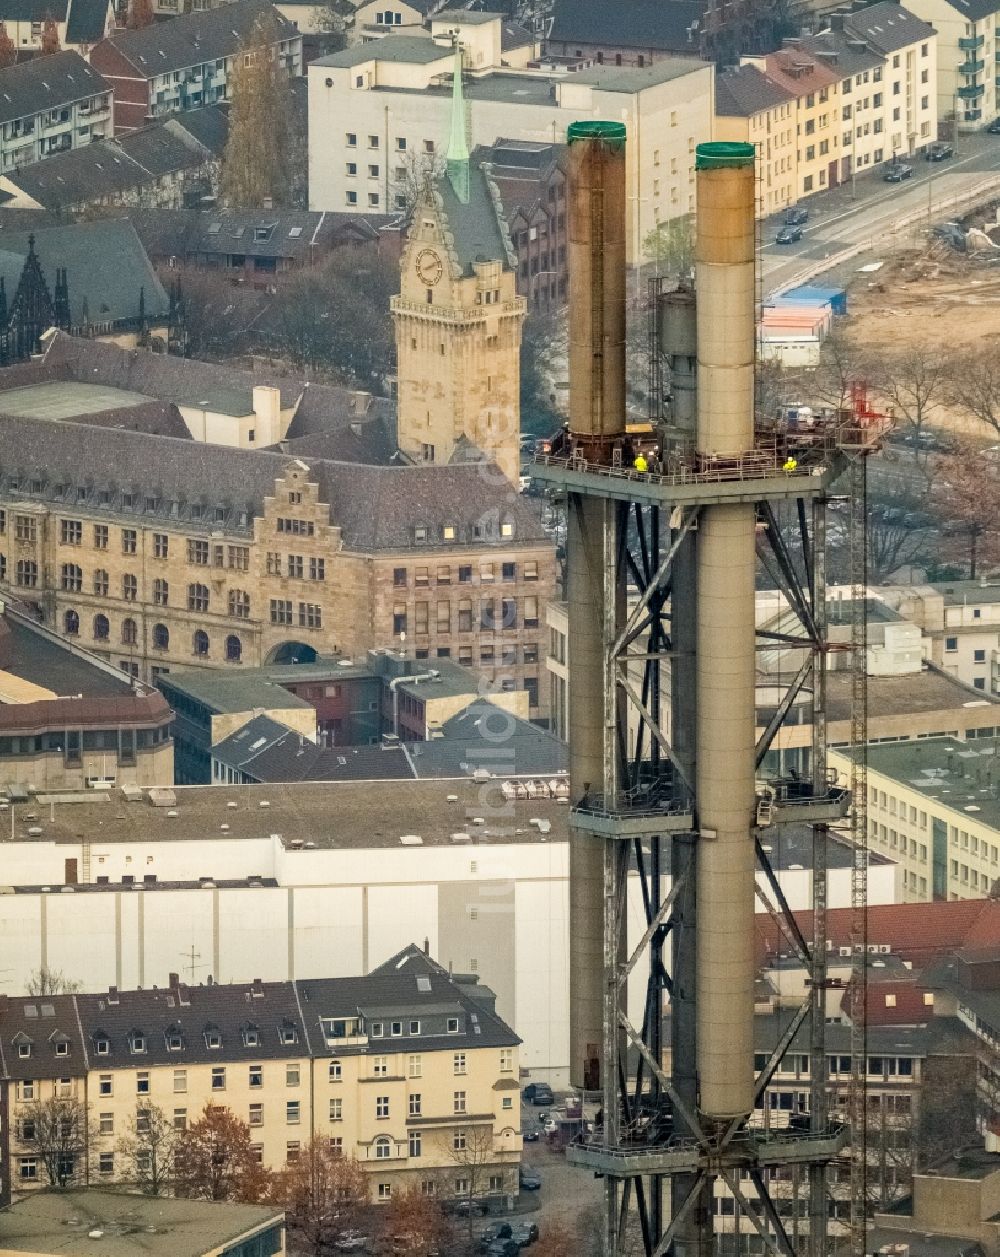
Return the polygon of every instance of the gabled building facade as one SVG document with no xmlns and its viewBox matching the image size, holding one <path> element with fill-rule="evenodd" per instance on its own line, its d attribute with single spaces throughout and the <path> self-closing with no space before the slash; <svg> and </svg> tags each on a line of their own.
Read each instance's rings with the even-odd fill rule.
<svg viewBox="0 0 1000 1257">
<path fill-rule="evenodd" d="M 978 131 L 997 117 L 1000 98 L 997 82 L 997 55 L 1000 50 L 1000 4 L 995 0 L 910 0 L 909 8 L 937 31 L 937 70 L 936 83 L 937 113 L 941 121 L 954 122 L 960 131 Z"/>
<path fill-rule="evenodd" d="M 0 173 L 13 171 L 52 155 L 82 147 L 111 134 L 114 126 L 112 86 L 76 52 L 61 52 L 12 66 L 0 72 Z"/>
<path fill-rule="evenodd" d="M 0 5 L 0 21 L 19 52 L 38 53 L 47 22 L 54 24 L 60 48 L 77 52 L 85 56 L 91 47 L 114 30 L 115 12 L 114 0 L 4 0 Z"/>
<path fill-rule="evenodd" d="M 796 98 L 788 88 L 772 80 L 756 65 L 745 64 L 722 72 L 716 78 L 715 133 L 718 140 L 753 144 L 756 152 L 757 178 L 757 216 L 766 217 L 794 203 L 798 195 L 798 137 L 796 131 Z"/>
</svg>

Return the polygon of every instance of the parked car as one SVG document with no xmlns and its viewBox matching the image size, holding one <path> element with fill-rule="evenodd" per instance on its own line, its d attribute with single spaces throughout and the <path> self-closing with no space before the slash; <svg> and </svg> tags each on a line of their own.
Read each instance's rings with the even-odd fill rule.
<svg viewBox="0 0 1000 1257">
<path fill-rule="evenodd" d="M 538 1142 L 540 1135 L 539 1130 L 533 1127 L 523 1130 L 522 1137 L 525 1142 Z"/>
<path fill-rule="evenodd" d="M 555 1097 L 549 1084 L 542 1082 L 529 1084 L 524 1088 L 523 1096 L 524 1102 L 537 1106 L 548 1106 L 555 1103 Z"/>
<path fill-rule="evenodd" d="M 784 224 L 792 226 L 798 226 L 807 222 L 809 218 L 809 212 L 806 208 L 797 206 L 787 208 L 784 215 Z"/>
<path fill-rule="evenodd" d="M 510 1223 L 502 1222 L 488 1224 L 483 1230 L 480 1236 L 480 1244 L 481 1248 L 486 1249 L 490 1244 L 499 1239 L 507 1239 L 512 1237 L 512 1228 Z"/>
<path fill-rule="evenodd" d="M 542 1184 L 542 1180 L 540 1175 L 537 1170 L 530 1166 L 522 1163 L 519 1169 L 519 1184 L 522 1189 L 527 1190 L 539 1190 Z"/>
<path fill-rule="evenodd" d="M 488 1202 L 480 1198 L 474 1197 L 461 1199 L 455 1202 L 453 1209 L 454 1214 L 459 1217 L 484 1216 L 490 1211 Z"/>
<path fill-rule="evenodd" d="M 905 163 L 899 162 L 891 162 L 886 168 L 883 178 L 885 182 L 901 182 L 911 177 L 913 173 L 913 168 Z"/>
<path fill-rule="evenodd" d="M 517 1223 L 512 1229 L 512 1237 L 517 1244 L 522 1248 L 529 1246 L 539 1238 L 539 1227 L 534 1223 Z"/>
<path fill-rule="evenodd" d="M 987 133 L 994 134 L 1000 134 L 1000 116 L 991 122 L 986 128 Z"/>
<path fill-rule="evenodd" d="M 954 149 L 951 144 L 943 142 L 935 142 L 928 146 L 924 155 L 926 160 L 930 162 L 941 162 L 954 155 Z"/>
<path fill-rule="evenodd" d="M 796 243 L 802 238 L 802 232 L 799 227 L 791 226 L 784 226 L 777 233 L 775 239 L 775 243 L 781 245 Z"/>
</svg>

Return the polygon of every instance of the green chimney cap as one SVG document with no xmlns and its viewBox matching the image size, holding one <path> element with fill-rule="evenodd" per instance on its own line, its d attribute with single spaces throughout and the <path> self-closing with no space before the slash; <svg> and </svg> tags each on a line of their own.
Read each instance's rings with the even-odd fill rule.
<svg viewBox="0 0 1000 1257">
<path fill-rule="evenodd" d="M 624 142 L 626 138 L 626 128 L 623 123 L 608 121 L 578 121 L 569 125 L 567 133 L 567 142 L 571 144 L 581 139 L 598 139 L 608 141 Z"/>
<path fill-rule="evenodd" d="M 699 144 L 696 149 L 696 170 L 705 170 L 738 167 L 753 165 L 755 160 L 755 148 L 753 144 L 738 142 L 710 142 Z"/>
</svg>

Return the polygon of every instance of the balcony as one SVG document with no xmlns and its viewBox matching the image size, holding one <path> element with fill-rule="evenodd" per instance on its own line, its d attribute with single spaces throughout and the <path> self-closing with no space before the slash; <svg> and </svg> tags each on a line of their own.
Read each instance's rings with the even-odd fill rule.
<svg viewBox="0 0 1000 1257">
<path fill-rule="evenodd" d="M 985 94 L 985 86 L 981 84 L 976 85 L 959 87 L 957 94 L 961 100 L 974 100 L 979 98 Z"/>
<path fill-rule="evenodd" d="M 982 116 L 982 110 L 977 108 L 975 109 L 967 109 L 961 116 L 961 120 L 967 122 L 975 122 L 981 120 Z"/>
<path fill-rule="evenodd" d="M 983 70 L 985 62 L 980 58 L 979 60 L 968 60 L 962 63 L 958 68 L 959 73 L 966 76 L 972 76 L 979 73 Z"/>
<path fill-rule="evenodd" d="M 963 37 L 958 39 L 958 46 L 961 51 L 969 52 L 979 50 L 984 44 L 984 34 L 971 37 Z"/>
</svg>

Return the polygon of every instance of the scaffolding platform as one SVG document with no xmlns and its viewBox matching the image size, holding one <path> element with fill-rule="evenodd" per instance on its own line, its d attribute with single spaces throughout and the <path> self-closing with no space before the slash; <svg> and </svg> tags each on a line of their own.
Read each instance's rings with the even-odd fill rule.
<svg viewBox="0 0 1000 1257">
<path fill-rule="evenodd" d="M 794 1164 L 803 1165 L 827 1163 L 840 1156 L 850 1139 L 847 1128 L 839 1127 L 817 1134 L 798 1132 L 759 1133 L 752 1130 L 741 1131 L 722 1148 L 688 1139 L 680 1139 L 656 1146 L 628 1145 L 609 1146 L 596 1142 L 577 1142 L 566 1146 L 566 1158 L 569 1163 L 612 1177 L 624 1177 L 637 1175 L 694 1173 L 703 1170 L 765 1168 Z"/>
</svg>

